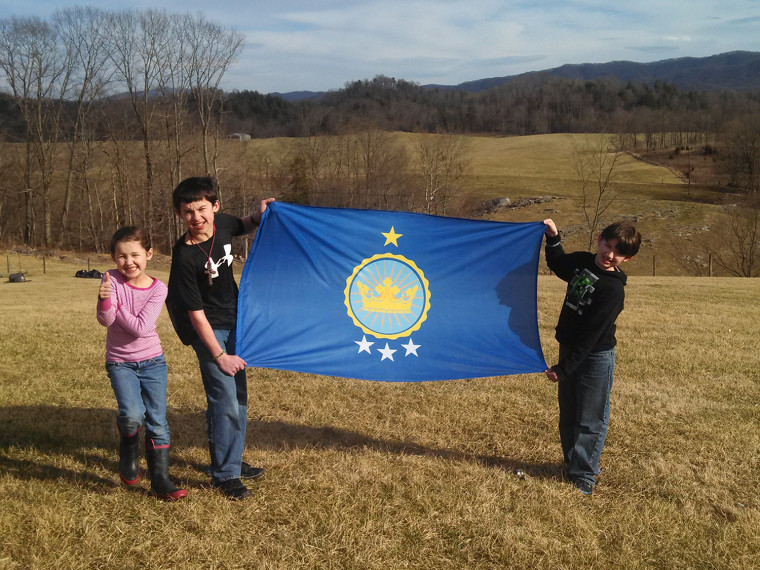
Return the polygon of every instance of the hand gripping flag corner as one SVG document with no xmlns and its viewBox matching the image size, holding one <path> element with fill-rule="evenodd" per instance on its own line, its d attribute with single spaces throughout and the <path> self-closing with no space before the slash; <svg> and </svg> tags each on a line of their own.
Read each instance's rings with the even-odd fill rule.
<svg viewBox="0 0 760 570">
<path fill-rule="evenodd" d="M 369 380 L 396 381 L 422 381 L 456 379 L 539 372 L 547 368 L 541 348 L 536 313 L 538 260 L 545 228 L 542 223 L 508 223 L 448 218 L 413 213 L 310 207 L 274 202 L 265 211 L 242 275 L 238 305 L 237 352 L 251 367 L 263 367 Z"/>
</svg>

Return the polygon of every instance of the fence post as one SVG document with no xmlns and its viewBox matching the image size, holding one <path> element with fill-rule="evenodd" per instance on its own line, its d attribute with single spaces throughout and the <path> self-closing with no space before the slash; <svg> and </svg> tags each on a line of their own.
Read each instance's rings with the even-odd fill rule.
<svg viewBox="0 0 760 570">
<path fill-rule="evenodd" d="M 653 254 L 652 261 L 652 275 L 655 276 L 656 276 L 656 255 Z"/>
<path fill-rule="evenodd" d="M 43 255 L 43 274 L 46 274 L 46 257 L 47 256 Z"/>
<path fill-rule="evenodd" d="M 712 269 L 713 265 L 712 260 L 712 254 L 709 254 L 708 257 L 708 276 L 711 277 L 712 277 Z"/>
</svg>

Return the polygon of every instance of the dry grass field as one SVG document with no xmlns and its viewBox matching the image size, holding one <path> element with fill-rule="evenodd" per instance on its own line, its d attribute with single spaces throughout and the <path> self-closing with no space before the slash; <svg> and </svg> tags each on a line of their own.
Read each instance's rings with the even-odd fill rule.
<svg viewBox="0 0 760 570">
<path fill-rule="evenodd" d="M 586 498 L 561 479 L 555 387 L 540 374 L 405 385 L 360 381 L 268 370 L 249 370 L 249 427 L 245 460 L 268 468 L 264 479 L 253 485 L 254 499 L 233 504 L 209 488 L 206 474 L 205 400 L 193 351 L 177 341 L 165 312 L 158 322 L 169 367 L 169 418 L 174 446 L 172 474 L 190 491 L 187 500 L 169 505 L 148 497 L 146 480 L 129 490 L 119 482 L 114 398 L 103 366 L 105 331 L 95 320 L 96 280 L 73 278 L 77 269 L 112 267 L 109 258 L 62 252 L 43 261 L 38 257 L 2 252 L 0 286 L 0 569 L 180 568 L 333 569 L 643 568 L 734 569 L 757 568 L 760 554 L 760 354 L 757 348 L 760 280 L 685 277 L 672 241 L 688 249 L 716 213 L 721 194 L 706 188 L 686 187 L 672 171 L 625 157 L 614 216 L 635 218 L 646 240 L 640 254 L 624 267 L 630 276 L 625 310 L 619 319 L 619 345 L 610 430 L 602 461 L 604 471 L 594 495 Z M 513 138 L 471 137 L 472 173 L 465 200 L 553 196 L 551 201 L 488 213 L 488 219 L 529 222 L 553 216 L 562 230 L 567 248 L 584 248 L 585 238 L 569 148 L 577 134 Z M 552 335 L 564 290 L 561 282 L 544 271 L 539 277 L 539 326 L 547 361 L 553 364 L 558 350 Z M 221 159 L 243 163 L 265 153 L 284 153 L 290 140 L 230 143 Z M 152 275 L 168 279 L 166 255 L 151 262 Z M 28 283 L 7 284 L 7 270 L 27 272 Z M 417 135 L 397 134 L 411 150 Z"/>
<path fill-rule="evenodd" d="M 249 429 L 245 459 L 268 469 L 249 502 L 231 503 L 209 488 L 203 470 L 207 460 L 203 392 L 192 351 L 175 339 L 165 312 L 158 323 L 169 365 L 169 419 L 173 434 L 173 475 L 190 490 L 187 500 L 169 505 L 148 497 L 144 478 L 134 490 L 122 487 L 118 478 L 114 399 L 103 367 L 104 331 L 93 317 L 98 281 L 72 277 L 87 260 L 48 260 L 44 275 L 40 258 L 10 255 L 12 267 L 27 270 L 28 283 L 0 285 L 0 568 L 263 568 L 384 568 L 754 568 L 760 558 L 760 353 L 757 349 L 760 284 L 756 279 L 631 277 L 626 309 L 620 318 L 618 362 L 608 443 L 601 459 L 604 470 L 594 496 L 584 497 L 561 479 L 555 388 L 541 374 L 414 384 L 364 382 L 269 370 L 249 370 Z M 547 361 L 557 357 L 552 334 L 564 289 L 557 278 L 545 275 L 539 277 L 539 324 Z M 166 266 L 155 264 L 152 273 L 166 280 Z M 111 265 L 94 258 L 91 266 L 104 269 Z"/>
</svg>

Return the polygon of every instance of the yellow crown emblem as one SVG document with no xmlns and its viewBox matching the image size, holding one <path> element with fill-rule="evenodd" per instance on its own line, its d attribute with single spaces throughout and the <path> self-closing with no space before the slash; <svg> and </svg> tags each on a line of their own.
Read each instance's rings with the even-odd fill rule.
<svg viewBox="0 0 760 570">
<path fill-rule="evenodd" d="M 385 278 L 382 283 L 377 285 L 374 289 L 374 293 L 365 283 L 357 283 L 362 299 L 362 310 L 380 313 L 391 313 L 395 314 L 412 312 L 411 307 L 418 289 L 416 285 L 405 289 L 399 296 L 400 288 L 394 284 L 391 278 Z"/>
</svg>

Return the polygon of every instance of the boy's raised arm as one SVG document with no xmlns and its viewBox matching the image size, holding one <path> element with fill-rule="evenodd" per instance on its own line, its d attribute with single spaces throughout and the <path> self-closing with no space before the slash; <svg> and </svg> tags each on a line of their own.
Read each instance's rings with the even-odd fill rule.
<svg viewBox="0 0 760 570">
<path fill-rule="evenodd" d="M 259 210 L 252 213 L 248 216 L 242 219 L 244 226 L 244 233 L 250 233 L 257 227 L 261 220 L 261 218 L 268 205 L 276 199 L 273 198 L 261 199 Z"/>
</svg>

